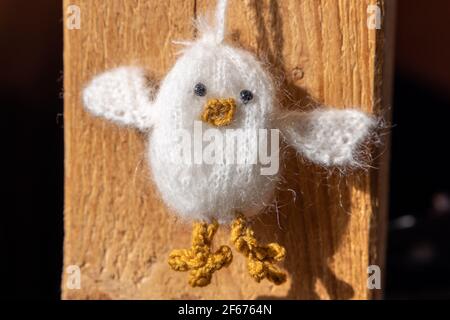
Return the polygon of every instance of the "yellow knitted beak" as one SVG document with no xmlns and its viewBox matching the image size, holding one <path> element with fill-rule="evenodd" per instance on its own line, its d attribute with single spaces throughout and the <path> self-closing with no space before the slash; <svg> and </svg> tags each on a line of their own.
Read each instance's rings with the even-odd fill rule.
<svg viewBox="0 0 450 320">
<path fill-rule="evenodd" d="M 203 112 L 201 116 L 201 120 L 214 126 L 220 127 L 229 125 L 233 119 L 236 107 L 236 101 L 232 98 L 228 98 L 226 99 L 209 99 L 206 104 Z"/>
</svg>

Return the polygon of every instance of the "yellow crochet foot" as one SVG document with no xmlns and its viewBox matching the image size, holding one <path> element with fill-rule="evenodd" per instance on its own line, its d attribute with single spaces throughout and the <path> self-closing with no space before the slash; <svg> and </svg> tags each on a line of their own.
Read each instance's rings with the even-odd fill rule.
<svg viewBox="0 0 450 320">
<path fill-rule="evenodd" d="M 211 252 L 211 246 L 212 240 L 218 228 L 219 224 L 215 221 L 211 224 L 197 222 L 194 224 L 192 240 L 192 247 L 189 249 L 173 250 L 169 256 L 169 260 L 168 262 L 172 269 L 178 271 L 190 271 L 189 278 L 189 284 L 193 287 L 203 287 L 210 284 L 213 273 L 221 268 L 230 264 L 232 260 L 232 254 L 231 249 L 227 246 L 222 246 L 214 253 Z"/>
<path fill-rule="evenodd" d="M 248 260 L 247 264 L 249 273 L 258 283 L 265 278 L 278 286 L 286 281 L 286 274 L 274 264 L 283 260 L 286 253 L 285 248 L 276 243 L 271 243 L 265 246 L 260 246 L 254 236 L 254 232 L 251 228 L 247 226 L 245 219 L 241 214 L 232 222 L 231 240 L 239 252 L 246 256 Z"/>
</svg>

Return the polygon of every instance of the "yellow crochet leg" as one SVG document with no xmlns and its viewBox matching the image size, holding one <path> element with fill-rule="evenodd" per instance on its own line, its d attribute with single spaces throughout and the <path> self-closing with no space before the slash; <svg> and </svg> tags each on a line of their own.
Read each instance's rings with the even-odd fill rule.
<svg viewBox="0 0 450 320">
<path fill-rule="evenodd" d="M 240 215 L 232 222 L 231 241 L 239 252 L 246 256 L 248 260 L 247 262 L 249 274 L 258 282 L 259 282 L 265 278 L 277 285 L 283 284 L 286 280 L 286 274 L 279 269 L 275 264 L 275 263 L 283 260 L 286 253 L 285 248 L 276 243 L 271 243 L 265 246 L 260 246 L 254 236 L 254 231 L 249 227 L 248 227 L 244 217 Z"/>
<path fill-rule="evenodd" d="M 190 271 L 189 278 L 189 284 L 193 287 L 203 287 L 210 284 L 213 273 L 221 268 L 230 264 L 232 260 L 232 254 L 231 249 L 227 246 L 222 246 L 214 253 L 211 252 L 211 246 L 212 240 L 218 228 L 219 224 L 215 221 L 211 224 L 195 222 L 192 235 L 192 247 L 188 249 L 173 250 L 169 256 L 168 262 L 172 269 L 178 271 Z"/>
</svg>

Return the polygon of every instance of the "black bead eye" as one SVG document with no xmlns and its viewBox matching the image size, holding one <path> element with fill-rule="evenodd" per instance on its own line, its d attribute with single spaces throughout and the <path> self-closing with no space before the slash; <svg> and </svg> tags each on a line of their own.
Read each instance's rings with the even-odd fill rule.
<svg viewBox="0 0 450 320">
<path fill-rule="evenodd" d="M 242 90 L 240 93 L 240 97 L 243 103 L 246 104 L 250 102 L 253 98 L 253 93 L 251 91 L 247 90 Z"/>
<path fill-rule="evenodd" d="M 202 83 L 197 83 L 194 88 L 194 93 L 198 96 L 202 97 L 206 95 L 207 91 L 206 86 Z"/>
</svg>

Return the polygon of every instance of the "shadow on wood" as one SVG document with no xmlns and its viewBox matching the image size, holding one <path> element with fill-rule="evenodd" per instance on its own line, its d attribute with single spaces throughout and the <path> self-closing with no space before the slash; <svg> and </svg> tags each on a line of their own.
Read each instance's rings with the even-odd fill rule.
<svg viewBox="0 0 450 320">
<path fill-rule="evenodd" d="M 351 285 L 338 278 L 329 265 L 330 261 L 336 252 L 347 229 L 350 218 L 352 194 L 348 187 L 343 187 L 351 177 L 344 178 L 339 172 L 330 173 L 317 166 L 309 164 L 299 158 L 291 148 L 283 148 L 284 178 L 278 189 L 276 196 L 276 203 L 266 214 L 256 219 L 255 232 L 269 242 L 280 238 L 289 250 L 284 265 L 291 278 L 291 286 L 286 296 L 281 298 L 294 299 L 304 298 L 321 299 L 317 292 L 317 281 L 321 282 L 330 299 L 351 299 L 354 295 L 354 290 Z M 254 0 L 250 3 L 256 12 L 258 49 L 256 54 L 267 61 L 279 88 L 278 96 L 279 102 L 284 108 L 305 110 L 313 108 L 319 105 L 306 92 L 287 76 L 283 56 L 284 45 L 283 26 L 283 18 L 279 11 L 279 6 L 276 0 L 269 0 L 270 24 L 267 25 L 262 14 L 262 2 Z M 257 299 L 281 299 L 277 297 L 263 295 Z M 327 207 L 337 203 L 341 205 L 328 212 Z M 322 197 L 320 195 L 329 195 L 333 200 Z M 274 214 L 277 218 L 274 224 Z"/>
</svg>

